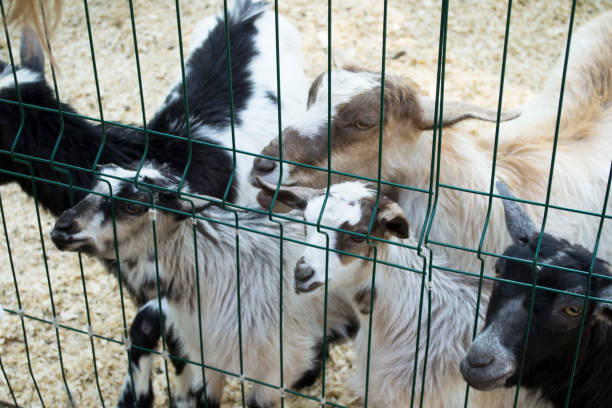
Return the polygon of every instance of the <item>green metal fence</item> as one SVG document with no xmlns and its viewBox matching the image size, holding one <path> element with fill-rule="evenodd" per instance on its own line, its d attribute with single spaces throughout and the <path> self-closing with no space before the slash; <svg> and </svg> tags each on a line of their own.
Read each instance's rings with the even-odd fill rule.
<svg viewBox="0 0 612 408">
<path fill-rule="evenodd" d="M 124 125 L 106 120 L 104 116 L 100 87 L 98 80 L 95 49 L 92 35 L 88 4 L 88 0 L 83 0 L 83 10 L 87 23 L 90 50 L 96 88 L 99 112 L 99 118 L 84 116 L 62 111 L 60 101 L 60 94 L 57 83 L 54 68 L 51 66 L 53 83 L 57 99 L 57 109 L 52 109 L 24 104 L 19 93 L 19 89 L 17 85 L 18 100 L 0 100 L 1 103 L 19 106 L 21 117 L 21 122 L 19 130 L 15 136 L 12 148 L 8 150 L 0 150 L 0 154 L 9 156 L 14 160 L 25 165 L 29 168 L 30 174 L 20 174 L 0 168 L 0 173 L 21 177 L 30 180 L 32 184 L 38 227 L 38 233 L 42 250 L 42 254 L 52 313 L 50 318 L 29 314 L 22 306 L 18 281 L 11 251 L 11 239 L 7 226 L 2 198 L 0 196 L 0 211 L 2 215 L 4 238 L 6 245 L 9 264 L 3 268 L 2 273 L 11 273 L 15 291 L 13 299 L 1 299 L 0 302 L 7 314 L 18 316 L 20 320 L 30 378 L 37 395 L 38 400 L 42 406 L 50 406 L 39 386 L 40 379 L 32 366 L 32 360 L 35 356 L 29 351 L 28 342 L 29 337 L 26 322 L 32 322 L 33 324 L 51 326 L 55 332 L 56 344 L 52 346 L 57 348 L 61 374 L 57 381 L 61 381 L 69 396 L 74 388 L 67 379 L 62 354 L 63 348 L 60 339 L 60 331 L 71 331 L 76 335 L 89 337 L 90 351 L 91 357 L 83 353 L 82 359 L 91 359 L 93 366 L 100 406 L 111 405 L 115 403 L 104 398 L 97 366 L 96 345 L 99 341 L 110 342 L 124 346 L 125 356 L 129 357 L 130 347 L 137 347 L 126 342 L 127 336 L 128 321 L 125 312 L 123 292 L 119 278 L 122 313 L 122 321 L 124 337 L 119 339 L 97 333 L 93 330 L 87 284 L 80 253 L 79 258 L 81 281 L 88 325 L 86 330 L 66 324 L 60 323 L 57 316 L 55 302 L 58 297 L 57 289 L 52 286 L 46 255 L 35 183 L 48 183 L 74 189 L 85 190 L 78 187 L 72 186 L 71 182 L 67 184 L 51 180 L 42 179 L 33 175 L 31 162 L 47 163 L 52 168 L 64 172 L 71 181 L 71 172 L 78 171 L 86 171 L 97 176 L 101 174 L 95 169 L 104 145 L 104 141 L 98 152 L 97 158 L 92 168 L 80 168 L 56 161 L 55 156 L 58 148 L 62 142 L 63 124 L 63 119 L 65 115 L 79 116 L 88 120 L 101 123 L 104 132 L 104 126 L 109 124 L 135 129 L 143 132 L 146 138 L 145 151 L 141 159 L 137 172 L 139 173 L 146 160 L 148 148 L 148 136 L 153 133 L 170 138 L 183 139 L 188 147 L 189 159 L 184 171 L 178 192 L 184 199 L 189 200 L 198 196 L 181 191 L 188 170 L 191 163 L 191 148 L 194 143 L 205 143 L 191 138 L 189 108 L 185 83 L 185 68 L 182 41 L 180 2 L 175 0 L 176 19 L 178 30 L 177 34 L 180 54 L 185 116 L 188 137 L 184 139 L 174 135 L 160 133 L 147 129 L 146 124 L 141 128 Z M 438 63 L 435 100 L 436 104 L 432 151 L 432 159 L 430 165 L 430 178 L 429 189 L 421 191 L 413 186 L 398 185 L 382 179 L 381 169 L 383 134 L 384 96 L 385 88 L 381 86 L 381 97 L 378 176 L 374 179 L 352 175 L 356 178 L 376 183 L 378 193 L 376 203 L 378 207 L 382 185 L 390 185 L 397 188 L 412 189 L 428 195 L 427 213 L 418 238 L 418 246 L 410 249 L 418 251 L 423 260 L 423 269 L 418 272 L 402 265 L 394 265 L 408 273 L 417 273 L 421 275 L 420 301 L 421 306 L 425 304 L 431 305 L 431 291 L 425 289 L 431 284 L 433 274 L 436 270 L 456 273 L 479 278 L 479 300 L 482 289 L 482 285 L 485 280 L 497 280 L 497 278 L 485 275 L 485 267 L 484 256 L 497 257 L 503 257 L 503 255 L 488 252 L 483 249 L 491 211 L 493 199 L 502 197 L 495 193 L 494 186 L 496 173 L 497 149 L 499 135 L 501 110 L 504 92 L 504 82 L 506 71 L 506 57 L 508 49 L 511 23 L 512 0 L 508 0 L 506 7 L 507 11 L 503 52 L 497 108 L 498 112 L 495 130 L 495 139 L 489 190 L 483 192 L 445 184 L 440 181 L 440 170 L 441 148 L 443 133 L 442 124 L 444 95 L 449 7 L 449 0 L 442 0 L 440 20 L 440 37 L 438 53 Z M 488 209 L 481 236 L 480 243 L 477 249 L 459 247 L 449 243 L 433 240 L 429 237 L 436 213 L 440 193 L 442 189 L 452 190 L 481 195 L 488 197 Z M 49 110 L 57 113 L 62 122 L 62 126 L 53 153 L 49 159 L 29 156 L 16 152 L 15 148 L 20 137 L 24 119 L 24 107 L 36 109 Z M 546 198 L 545 202 L 538 202 L 523 200 L 518 200 L 531 205 L 543 206 L 544 214 L 535 258 L 532 262 L 534 269 L 542 263 L 538 263 L 538 256 L 550 208 L 598 217 L 600 221 L 594 251 L 596 255 L 605 219 L 612 219 L 612 214 L 606 213 L 612 173 L 608 178 L 608 183 L 605 197 L 602 197 L 603 210 L 600 214 L 556 206 L 550 204 L 551 182 L 554 173 L 559 129 L 563 104 L 564 88 L 576 8 L 576 0 L 572 0 L 571 5 L 571 12 L 567 29 L 567 43 L 565 54 L 561 90 L 559 97 L 557 118 Z M 240 380 L 242 403 L 245 407 L 245 384 L 252 383 L 257 383 L 278 389 L 281 394 L 281 405 L 284 406 L 286 397 L 291 395 L 310 400 L 318 404 L 337 407 L 344 407 L 342 400 L 337 403 L 327 399 L 325 379 L 326 367 L 325 363 L 326 355 L 323 356 L 324 362 L 322 370 L 322 382 L 319 396 L 313 396 L 283 388 L 283 356 L 282 343 L 279 351 L 281 358 L 281 377 L 278 382 L 281 386 L 273 384 L 264 384 L 256 379 L 245 377 L 242 362 L 242 330 L 239 317 L 239 325 L 238 329 L 241 358 L 239 372 L 230 372 L 221 367 L 214 367 L 207 365 L 202 345 L 202 338 L 200 338 L 201 352 L 200 357 L 204 364 L 191 361 L 185 362 L 201 367 L 203 379 L 205 376 L 204 368 L 220 372 Z M 434 264 L 432 254 L 428 259 L 422 252 L 423 248 L 431 246 L 433 250 L 437 247 L 453 248 L 474 253 L 480 261 L 480 274 L 475 274 Z M 233 212 L 235 216 L 235 222 L 233 226 L 237 231 L 242 230 L 258 233 L 240 225 L 237 210 L 245 210 L 268 214 L 271 220 L 278 222 L 280 218 L 304 224 L 304 220 L 296 219 L 280 214 L 242 207 L 226 201 L 235 175 L 235 165 L 223 199 L 217 201 L 228 211 Z M 134 17 L 134 8 L 131 0 L 129 0 L 133 40 L 135 52 L 135 62 L 137 70 L 142 118 L 142 123 L 147 124 L 147 119 L 141 74 L 138 40 Z M 274 160 L 283 161 L 281 135 L 285 118 L 281 118 L 281 97 L 282 93 L 280 77 L 280 57 L 278 47 L 278 15 L 276 12 L 276 60 L 277 68 L 278 124 L 279 146 L 280 158 Z M 327 172 L 327 192 L 329 195 L 332 174 L 346 174 L 333 170 L 331 150 L 331 91 L 328 94 L 328 163 L 327 168 L 318 169 Z M 234 146 L 231 150 L 235 163 L 237 153 L 267 158 L 256 152 L 250 152 L 238 151 L 235 147 L 233 98 L 232 91 L 231 63 L 228 63 L 227 77 L 230 85 L 231 117 L 231 126 L 232 138 Z M 13 404 L 18 405 L 18 396 L 11 385 L 11 367 L 4 365 L 0 353 L 0 367 L 6 390 Z M 377 260 L 377 242 L 395 243 L 369 236 L 372 230 L 374 219 L 374 214 L 369 224 L 368 235 L 368 243 L 373 246 L 373 255 L 371 259 L 373 267 L 372 274 L 372 291 L 375 285 Z M 162 351 L 148 350 L 164 358 L 164 370 L 166 386 L 169 401 L 171 398 L 171 384 L 167 362 L 169 358 L 182 359 L 178 356 L 170 356 L 166 350 L 165 338 L 162 338 Z M 383 83 L 386 72 L 387 0 L 384 0 L 384 16 L 383 27 L 381 64 L 380 69 Z M 6 2 L 0 1 L 6 39 L 11 66 L 16 66 L 11 45 L 11 40 L 6 20 Z M 417 380 L 424 384 L 427 372 L 424 368 L 422 378 L 418 379 L 416 375 L 413 376 L 412 391 L 413 399 L 411 405 L 418 406 L 423 405 L 423 393 L 420 397 L 420 401 L 415 399 L 415 391 L 418 387 Z M 325 207 L 324 203 L 316 226 L 317 230 L 327 236 L 326 249 L 327 253 L 335 251 L 329 248 L 329 238 L 326 231 L 337 229 L 320 224 Z M 333 74 L 332 57 L 332 30 L 328 28 L 327 37 L 328 54 L 327 59 L 327 70 Z M 429 326 L 426 333 L 417 332 L 417 345 L 424 341 L 426 345 L 425 351 L 427 355 L 430 335 Z M 229 40 L 229 34 L 227 22 L 228 8 L 227 1 L 223 1 L 224 8 L 228 62 L 230 61 Z M 146 183 L 128 180 L 135 183 L 137 187 L 150 192 L 153 187 L 158 189 L 161 187 L 148 185 Z M 550 290 L 537 285 L 537 278 L 531 286 L 531 305 L 532 307 L 536 289 Z M 478 324 L 478 317 L 480 302 L 476 309 L 473 331 L 474 337 L 481 328 Z M 332 3 L 328 0 L 328 27 L 332 27 Z M 281 224 L 279 237 L 281 242 L 284 240 L 300 242 L 284 236 Z M 372 313 L 370 313 L 370 326 L 362 329 L 368 330 L 368 337 L 370 342 L 372 331 Z M 574 366 L 572 373 L 572 381 L 578 355 L 578 344 L 573 358 Z M 422 314 L 423 307 L 420 307 L 421 313 L 416 317 L 419 322 L 430 317 Z M 195 274 L 199 276 L 197 252 L 194 251 L 196 269 Z M 465 393 L 465 406 L 469 406 L 469 386 Z M 589 284 L 593 273 L 594 259 L 588 272 Z M 116 375 L 116 386 L 119 391 L 122 377 Z M 366 384 L 364 406 L 368 404 L 368 388 Z M 208 219 L 199 215 L 192 216 L 216 223 L 221 221 Z M 237 295 L 238 305 L 238 314 L 240 317 L 240 293 L 239 289 Z M 240 234 L 236 233 L 236 249 L 240 244 Z M 516 390 L 514 405 L 518 403 L 519 386 Z M 585 305 L 588 299 L 593 299 L 589 294 L 589 289 L 584 297 Z M 240 282 L 240 266 L 236 271 L 236 279 Z M 585 321 L 584 313 L 580 329 L 581 337 Z M 374 296 L 371 296 L 370 310 L 374 309 Z M 282 318 L 283 313 L 282 300 L 278 311 Z M 414 370 L 416 374 L 418 351 L 417 347 Z M 155 220 L 152 220 L 152 228 L 155 235 L 156 229 Z M 327 309 L 327 283 L 325 289 L 326 300 L 324 309 Z M 278 11 L 278 0 L 274 1 L 274 10 Z M 331 90 L 331 74 L 328 78 L 328 88 Z M 194 224 L 194 249 L 197 244 Z M 531 310 L 527 330 L 529 332 L 531 321 Z M 17 77 L 13 69 L 13 79 L 17 84 Z M 283 336 L 281 317 L 280 338 Z M 277 199 L 278 189 L 273 199 L 273 204 Z M 569 392 L 566 401 L 566 407 L 569 403 Z M 197 293 L 199 302 L 200 295 L 198 286 Z M 284 161 L 287 163 L 301 165 L 298 163 Z M 237 264 L 240 265 L 240 260 L 237 255 Z M 158 295 L 160 295 L 158 278 Z M 574 271 L 579 274 L 585 271 Z M 281 259 L 283 253 L 281 244 Z M 201 329 L 201 315 L 199 324 Z M 90 290 L 89 297 L 93 296 Z M 304 245 L 309 243 L 299 242 Z M 164 330 L 160 330 L 163 336 Z"/>
</svg>

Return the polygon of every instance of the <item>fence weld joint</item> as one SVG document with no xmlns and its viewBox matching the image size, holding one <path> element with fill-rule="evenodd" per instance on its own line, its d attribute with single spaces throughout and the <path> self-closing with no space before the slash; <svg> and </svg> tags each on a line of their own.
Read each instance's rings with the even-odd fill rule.
<svg viewBox="0 0 612 408">
<path fill-rule="evenodd" d="M 129 337 L 125 337 L 124 340 L 124 349 L 126 352 L 130 350 L 131 348 L 131 339 Z"/>
</svg>

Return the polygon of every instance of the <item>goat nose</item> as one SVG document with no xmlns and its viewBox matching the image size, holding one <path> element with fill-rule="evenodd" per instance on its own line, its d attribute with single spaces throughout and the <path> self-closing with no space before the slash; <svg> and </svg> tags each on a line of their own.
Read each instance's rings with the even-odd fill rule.
<svg viewBox="0 0 612 408">
<path fill-rule="evenodd" d="M 55 227 L 54 227 L 51 232 L 51 238 L 54 243 L 58 249 L 63 250 L 70 242 L 72 240 L 71 235 L 62 230 Z"/>
<path fill-rule="evenodd" d="M 78 228 L 76 224 L 70 219 L 60 217 L 56 222 L 52 231 L 52 235 L 54 234 L 63 233 L 68 235 L 73 234 L 78 232 Z"/>
<path fill-rule="evenodd" d="M 296 279 L 296 280 L 304 282 L 309 280 L 314 274 L 314 269 L 305 263 L 302 258 L 296 266 L 294 271 L 294 275 Z"/>
<path fill-rule="evenodd" d="M 467 356 L 467 360 L 470 366 L 474 368 L 482 368 L 486 367 L 490 365 L 495 361 L 495 357 L 492 353 L 481 350 L 475 349 L 471 349 Z"/>
<path fill-rule="evenodd" d="M 256 158 L 254 161 L 254 168 L 258 174 L 267 174 L 272 172 L 276 167 L 276 162 L 272 160 L 261 158 Z"/>
</svg>

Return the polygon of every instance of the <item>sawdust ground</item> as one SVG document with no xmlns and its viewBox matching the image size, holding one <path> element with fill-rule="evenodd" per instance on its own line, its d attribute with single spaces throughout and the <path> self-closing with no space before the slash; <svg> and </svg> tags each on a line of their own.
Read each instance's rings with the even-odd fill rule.
<svg viewBox="0 0 612 408">
<path fill-rule="evenodd" d="M 60 324 L 87 331 L 86 305 L 83 294 L 86 290 L 92 328 L 94 333 L 121 341 L 125 321 L 130 322 L 135 312 L 134 305 L 126 299 L 124 321 L 117 281 L 95 260 L 83 256 L 83 281 L 76 254 L 58 252 L 48 238 L 54 217 L 41 209 L 40 220 L 46 257 L 43 257 L 36 210 L 31 199 L 13 184 L 0 187 L 13 268 L 10 264 L 6 237 L 0 237 L 0 305 L 13 310 L 18 308 L 13 269 L 22 307 L 29 316 L 52 320 L 50 287 Z M 108 120 L 138 123 L 151 116 L 180 72 L 176 14 L 172 0 L 134 1 L 145 111 L 141 107 L 128 4 L 122 1 L 90 0 L 89 5 L 104 118 Z M 496 106 L 498 94 L 507 4 L 496 0 L 450 2 L 445 90 L 448 97 L 488 106 Z M 569 2 L 514 1 L 503 107 L 514 107 L 536 92 L 554 61 L 563 52 L 569 18 Z M 26 318 L 24 329 L 18 316 L 6 312 L 0 319 L 0 357 L 19 406 L 40 406 L 28 365 L 24 335 L 26 331 L 32 372 L 46 406 L 66 406 L 67 398 L 62 379 L 56 334 L 52 325 Z M 409 76 L 433 96 L 436 74 L 440 11 L 440 1 L 410 1 L 389 3 L 387 41 L 387 74 Z M 106 405 L 114 405 L 126 370 L 126 355 L 121 344 L 96 338 L 92 346 L 86 334 L 60 328 L 59 334 L 65 375 L 77 406 L 101 406 L 101 396 Z M 65 1 L 61 23 L 52 42 L 59 68 L 58 81 L 60 96 L 82 113 L 99 118 L 99 112 L 83 5 L 79 0 Z M 332 16 L 333 51 L 343 59 L 377 71 L 381 69 L 383 1 L 334 1 Z M 304 0 L 280 1 L 280 9 L 302 32 L 307 75 L 311 78 L 327 68 L 327 3 Z M 326 378 L 326 399 L 350 406 L 359 406 L 345 385 L 353 370 L 353 355 L 349 344 L 332 350 Z M 206 0 L 195 3 L 181 2 L 181 21 L 185 46 L 197 20 L 221 10 L 222 3 Z M 580 24 L 612 6 L 612 0 L 578 2 L 576 23 Z M 154 385 L 159 406 L 168 404 L 162 365 L 159 358 Z M 228 383 L 224 406 L 239 406 L 241 401 L 238 382 Z M 0 375 L 0 400 L 13 401 L 4 378 Z M 296 407 L 315 406 L 314 402 L 289 397 L 286 406 Z M 491 126 L 470 124 L 466 130 L 493 131 Z M 6 40 L 0 38 L 0 56 L 8 61 Z M 19 44 L 18 30 L 11 29 L 13 47 Z M 310 395 L 321 395 L 319 383 L 307 391 Z M 94 372 L 93 348 L 100 392 Z"/>
</svg>

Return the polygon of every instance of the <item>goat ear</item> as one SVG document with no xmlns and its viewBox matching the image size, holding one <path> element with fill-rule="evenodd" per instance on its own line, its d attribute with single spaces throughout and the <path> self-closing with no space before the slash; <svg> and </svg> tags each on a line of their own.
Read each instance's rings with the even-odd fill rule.
<svg viewBox="0 0 612 408">
<path fill-rule="evenodd" d="M 27 26 L 22 29 L 22 36 L 20 50 L 20 57 L 22 66 L 44 75 L 44 53 L 36 31 Z"/>
<path fill-rule="evenodd" d="M 104 164 L 97 164 L 96 169 L 96 171 L 101 172 L 102 172 L 107 169 L 111 169 L 120 167 L 117 164 L 113 163 L 106 163 Z"/>
<path fill-rule="evenodd" d="M 190 214 L 194 212 L 197 213 L 216 202 L 216 199 L 206 196 L 195 197 L 187 196 L 180 197 L 178 194 L 174 193 L 165 192 L 158 195 L 158 204 L 161 206 L 183 212 Z M 180 214 L 175 214 L 178 216 L 182 218 Z"/>
<path fill-rule="evenodd" d="M 306 187 L 292 186 L 285 186 L 281 185 L 278 192 L 277 200 L 290 207 L 296 209 L 305 209 L 309 198 L 314 195 L 315 195 L 318 190 Z M 267 195 L 272 196 L 276 193 L 277 186 L 266 182 L 257 177 L 257 181 L 262 189 Z"/>
<path fill-rule="evenodd" d="M 518 242 L 526 243 L 532 235 L 538 231 L 533 221 L 529 217 L 523 208 L 518 202 L 505 199 L 503 199 L 506 225 L 509 232 L 514 242 L 520 243 Z M 514 198 L 514 197 L 506 185 L 502 181 L 497 181 L 496 185 L 500 194 L 509 198 Z"/>
<path fill-rule="evenodd" d="M 343 69 L 352 65 L 349 60 L 346 50 L 339 48 L 334 48 L 332 55 L 332 65 L 334 69 Z"/>
<path fill-rule="evenodd" d="M 443 105 L 444 110 L 443 115 L 443 126 L 448 126 L 454 124 L 463 120 L 472 118 L 492 122 L 496 122 L 497 118 L 497 110 L 489 109 L 467 103 L 452 101 L 445 101 Z M 423 130 L 433 129 L 435 112 L 435 100 L 427 96 L 419 95 L 418 100 L 422 110 L 422 115 L 419 124 L 419 128 Z M 520 115 L 520 111 L 516 110 L 510 111 L 502 111 L 500 117 L 500 121 L 506 121 L 514 119 Z"/>
<path fill-rule="evenodd" d="M 402 238 L 409 238 L 409 224 L 405 215 L 401 207 L 396 202 L 388 200 L 385 200 L 378 212 L 377 217 L 377 222 L 384 230 L 397 237 Z"/>
</svg>

